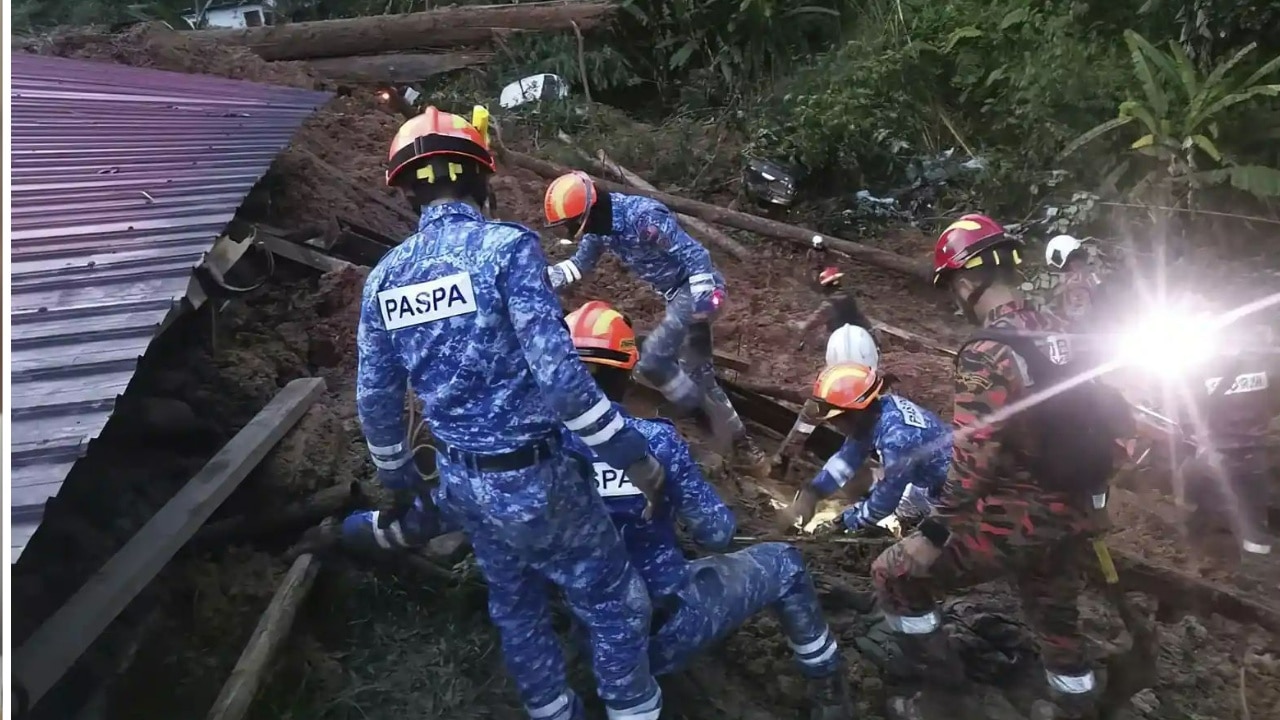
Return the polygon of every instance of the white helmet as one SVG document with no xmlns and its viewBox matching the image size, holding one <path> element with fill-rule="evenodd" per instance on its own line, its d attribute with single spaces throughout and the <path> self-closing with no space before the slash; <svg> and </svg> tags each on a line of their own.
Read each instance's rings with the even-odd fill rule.
<svg viewBox="0 0 1280 720">
<path fill-rule="evenodd" d="M 870 333 L 863 328 L 850 324 L 845 324 L 832 333 L 826 346 L 826 362 L 828 366 L 841 363 L 857 363 L 873 368 L 878 366 L 879 354 L 874 340 Z"/>
<path fill-rule="evenodd" d="M 1082 247 L 1082 241 L 1070 235 L 1061 234 L 1051 238 L 1046 247 L 1046 261 L 1049 266 L 1059 270 L 1063 269 L 1071 253 Z"/>
</svg>

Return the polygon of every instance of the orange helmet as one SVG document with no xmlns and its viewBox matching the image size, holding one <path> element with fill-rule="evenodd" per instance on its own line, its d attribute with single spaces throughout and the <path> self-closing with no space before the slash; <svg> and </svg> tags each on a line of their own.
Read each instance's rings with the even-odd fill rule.
<svg viewBox="0 0 1280 720">
<path fill-rule="evenodd" d="M 628 370 L 632 370 L 638 362 L 639 354 L 636 344 L 636 337 L 630 321 L 623 315 L 603 301 L 590 301 L 568 315 L 565 320 L 569 328 L 573 343 L 581 359 L 585 362 Z"/>
<path fill-rule="evenodd" d="M 832 408 L 827 417 L 829 418 L 847 411 L 865 409 L 880 396 L 885 387 L 885 377 L 875 369 L 858 363 L 840 363 L 826 367 L 814 382 L 812 397 Z"/>
<path fill-rule="evenodd" d="M 821 286 L 826 287 L 831 286 L 838 283 L 845 276 L 837 266 L 828 266 L 821 271 L 818 276 L 818 281 Z"/>
<path fill-rule="evenodd" d="M 400 127 L 390 145 L 386 174 L 387 185 L 394 186 L 403 181 L 402 172 L 417 161 L 434 156 L 453 156 L 473 161 L 489 172 L 496 172 L 496 165 L 490 150 L 488 136 L 488 111 L 482 106 L 476 106 L 473 112 L 474 124 L 461 116 L 441 111 L 434 107 L 428 107 L 419 115 L 408 120 Z M 434 168 L 424 167 L 418 169 L 417 179 L 434 182 Z M 464 165 L 451 166 L 449 170 L 452 180 L 456 172 L 463 172 Z"/>
<path fill-rule="evenodd" d="M 593 180 L 585 173 L 578 170 L 557 177 L 548 187 L 544 199 L 544 212 L 548 228 L 560 225 L 577 218 L 583 218 L 585 224 L 585 216 L 594 205 L 598 197 Z"/>
</svg>

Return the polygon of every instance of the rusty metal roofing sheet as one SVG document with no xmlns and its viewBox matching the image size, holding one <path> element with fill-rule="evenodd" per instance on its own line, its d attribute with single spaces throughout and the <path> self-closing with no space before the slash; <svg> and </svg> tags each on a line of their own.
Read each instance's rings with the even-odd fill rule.
<svg viewBox="0 0 1280 720">
<path fill-rule="evenodd" d="M 185 295 L 191 272 L 299 126 L 329 95 L 325 93 L 101 63 L 16 53 L 11 54 L 12 183 L 12 549 L 15 562 L 42 519 L 46 500 L 57 494 L 68 472 L 103 428 L 163 319 Z"/>
</svg>

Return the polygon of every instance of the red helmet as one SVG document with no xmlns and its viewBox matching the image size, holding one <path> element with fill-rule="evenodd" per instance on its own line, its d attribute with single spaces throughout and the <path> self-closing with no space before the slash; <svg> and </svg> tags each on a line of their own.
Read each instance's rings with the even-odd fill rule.
<svg viewBox="0 0 1280 720">
<path fill-rule="evenodd" d="M 963 216 L 947 227 L 940 235 L 935 246 L 934 257 L 934 286 L 938 285 L 946 273 L 974 266 L 969 264 L 981 253 L 1004 244 L 1020 244 L 1019 240 L 1006 236 L 1003 226 L 984 214 L 970 213 Z M 1015 253 L 1014 262 L 1020 262 Z"/>
<path fill-rule="evenodd" d="M 836 266 L 828 266 L 821 271 L 818 276 L 818 281 L 821 286 L 825 287 L 838 284 L 845 274 Z"/>
</svg>

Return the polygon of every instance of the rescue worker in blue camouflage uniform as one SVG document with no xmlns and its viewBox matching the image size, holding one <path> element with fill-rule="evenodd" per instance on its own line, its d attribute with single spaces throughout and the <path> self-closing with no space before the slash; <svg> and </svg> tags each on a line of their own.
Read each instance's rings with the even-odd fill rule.
<svg viewBox="0 0 1280 720">
<path fill-rule="evenodd" d="M 357 403 L 363 430 L 379 479 L 391 499 L 378 512 L 377 525 L 384 535 L 403 536 L 401 520 L 417 506 L 427 536 L 438 521 L 437 508 L 426 495 L 409 446 L 404 415 L 407 385 L 422 399 L 424 417 L 434 435 L 440 481 L 437 498 L 471 538 L 478 565 L 489 583 L 489 613 L 500 633 L 505 660 L 530 719 L 575 720 L 584 716 L 582 706 L 566 683 L 564 658 L 549 618 L 547 591 L 554 584 L 589 630 L 596 683 L 611 720 L 657 720 L 663 696 L 647 665 L 651 606 L 642 579 L 633 566 L 599 496 L 593 491 L 588 461 L 565 443 L 565 428 L 595 454 L 626 470 L 634 485 L 655 501 L 661 497 L 662 467 L 649 451 L 645 437 L 626 423 L 579 362 L 545 273 L 546 261 L 536 234 L 521 225 L 488 221 L 481 214 L 496 167 L 489 148 L 486 112 L 477 106 L 475 123 L 430 107 L 401 126 L 390 147 L 386 182 L 402 190 L 421 215 L 417 232 L 388 253 L 367 276 L 358 333 Z"/>
<path fill-rule="evenodd" d="M 872 485 L 868 498 L 844 510 L 834 523 L 836 528 L 851 531 L 872 527 L 891 514 L 906 500 L 909 505 L 923 494 L 930 500 L 937 498 L 947 477 L 952 449 L 950 428 L 935 415 L 903 397 L 887 392 L 890 380 L 878 370 L 859 363 L 842 363 L 827 367 L 815 381 L 811 403 L 819 409 L 819 415 L 847 437 L 840 449 L 828 460 L 815 478 L 800 491 L 783 517 L 789 523 L 808 524 L 815 512 L 818 501 L 833 494 L 849 482 L 872 452 L 878 455 L 884 468 L 884 478 Z"/>
<path fill-rule="evenodd" d="M 649 662 L 655 676 L 684 670 L 696 656 L 768 607 L 775 611 L 802 674 L 810 681 L 810 720 L 846 720 L 852 717 L 852 707 L 837 642 L 822 615 L 813 585 L 798 549 L 784 543 L 762 543 L 734 553 L 688 561 L 679 547 L 675 523 L 681 521 L 697 543 L 708 550 L 722 550 L 732 541 L 736 525 L 734 515 L 704 478 L 673 424 L 662 419 L 639 419 L 625 416 L 627 425 L 643 433 L 665 470 L 664 503 L 647 519 L 644 494 L 629 480 L 628 475 L 585 447 L 580 450 L 593 455 L 595 484 L 625 542 L 630 557 L 643 576 L 655 607 Z M 628 320 L 604 302 L 591 301 L 569 315 L 566 320 L 579 354 L 609 399 L 621 403 L 638 359 L 634 332 Z M 421 510 L 414 510 L 401 521 L 402 533 L 388 535 L 377 528 L 377 512 L 356 512 L 344 521 L 341 540 L 348 545 L 370 548 L 421 547 L 431 538 L 422 532 Z M 447 503 L 442 503 L 446 522 L 453 516 Z"/>
<path fill-rule="evenodd" d="M 709 252 L 680 227 L 674 214 L 664 205 L 647 197 L 610 193 L 598 193 L 591 178 L 580 171 L 560 176 L 549 185 L 544 200 L 544 211 L 548 226 L 561 228 L 565 236 L 582 242 L 572 257 L 548 269 L 549 282 L 559 290 L 591 272 L 605 251 L 613 251 L 630 271 L 649 284 L 667 300 L 665 317 L 647 338 L 637 371 L 683 413 L 704 412 L 718 440 L 732 450 L 735 460 L 761 478 L 769 471 L 768 459 L 748 434 L 743 423 L 723 389 L 717 383 L 712 363 L 713 347 L 711 324 L 725 297 L 724 279 L 714 267 Z"/>
</svg>

